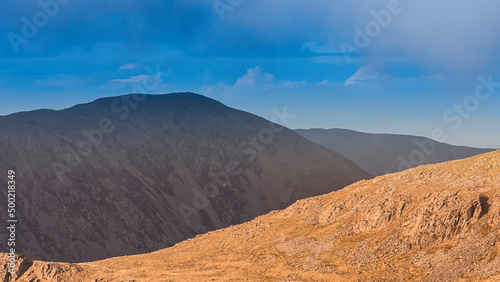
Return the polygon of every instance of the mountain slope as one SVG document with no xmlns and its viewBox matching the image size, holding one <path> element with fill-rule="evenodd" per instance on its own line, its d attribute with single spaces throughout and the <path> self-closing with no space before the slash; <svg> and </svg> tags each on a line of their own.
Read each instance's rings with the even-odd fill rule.
<svg viewBox="0 0 500 282">
<path fill-rule="evenodd" d="M 180 243 L 173 247 L 149 254 L 117 258 L 75 265 L 35 262 L 20 278 L 71 279 L 75 281 L 91 281 L 98 278 L 107 281 L 122 281 L 126 279 L 137 281 L 177 281 L 248 280 L 252 281 L 275 280 L 308 281 L 371 281 L 394 280 L 455 281 L 464 277 L 472 281 L 489 278 L 496 282 L 500 275 L 500 150 L 463 160 L 419 167 L 399 173 L 381 176 L 371 180 L 358 182 L 342 190 L 325 195 L 299 201 L 283 211 L 276 211 L 257 218 L 247 223 L 211 232 Z M 33 262 L 23 259 L 28 264 Z"/>
<path fill-rule="evenodd" d="M 491 149 L 482 149 L 460 146 L 455 146 L 439 142 L 423 137 L 405 135 L 383 134 L 371 134 L 342 129 L 297 129 L 296 132 L 314 142 L 339 153 L 353 161 L 369 173 L 376 175 L 382 175 L 388 173 L 396 172 L 421 165 L 438 163 L 453 160 L 461 159 L 484 153 L 494 151 Z"/>
<path fill-rule="evenodd" d="M 13 169 L 17 174 L 18 251 L 31 258 L 55 261 L 81 262 L 122 255 L 149 252 L 170 246 L 180 241 L 211 230 L 246 221 L 275 209 L 284 208 L 299 199 L 340 189 L 354 182 L 371 176 L 340 155 L 313 143 L 293 132 L 254 115 L 230 108 L 214 100 L 190 92 L 166 95 L 129 95 L 101 99 L 60 111 L 42 110 L 0 117 L 0 170 L 2 183 L 7 183 L 6 170 Z M 1 220 L 7 222 L 5 205 L 0 205 Z M 6 188 L 0 191 L 0 202 L 7 203 Z M 6 242 L 7 232 L 0 232 L 0 242 Z"/>
</svg>

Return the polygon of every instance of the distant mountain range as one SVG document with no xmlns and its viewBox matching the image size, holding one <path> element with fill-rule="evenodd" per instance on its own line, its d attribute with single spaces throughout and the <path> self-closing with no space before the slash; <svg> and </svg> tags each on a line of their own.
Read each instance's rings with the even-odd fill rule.
<svg viewBox="0 0 500 282">
<path fill-rule="evenodd" d="M 351 160 L 368 172 L 375 175 L 382 175 L 389 173 L 396 172 L 421 165 L 438 163 L 453 160 L 461 159 L 488 152 L 495 151 L 492 149 L 483 149 L 460 146 L 455 146 L 435 141 L 429 138 L 406 135 L 364 133 L 351 130 L 341 129 L 297 129 L 296 132 L 308 139 L 314 142 L 339 153 Z"/>
<path fill-rule="evenodd" d="M 339 154 L 316 144 L 292 131 L 252 114 L 230 108 L 214 100 L 193 93 L 177 93 L 166 95 L 128 95 L 101 99 L 60 111 L 46 110 L 19 113 L 0 117 L 0 170 L 2 183 L 7 183 L 7 170 L 15 170 L 17 177 L 18 252 L 35 259 L 76 262 L 95 260 L 116 256 L 149 252 L 170 246 L 180 241 L 211 230 L 247 221 L 273 210 L 284 208 L 300 199 L 335 191 L 359 180 L 373 177 L 352 162 Z M 2 222 L 7 220 L 6 205 L 2 204 L 0 210 Z M 7 203 L 6 189 L 0 189 L 0 203 Z M 7 242 L 7 232 L 0 232 L 0 242 Z"/>
<path fill-rule="evenodd" d="M 287 209 L 270 213 L 243 224 L 207 233 L 160 251 L 141 255 L 115 258 L 83 264 L 49 263 L 17 257 L 21 269 L 11 277 L 13 281 L 132 281 L 478 281 L 500 281 L 500 256 L 498 239 L 500 228 L 500 150 L 466 159 L 434 165 L 429 165 L 358 182 L 337 192 L 298 201 Z M 6 268 L 6 255 L 0 254 L 0 265 Z"/>
</svg>

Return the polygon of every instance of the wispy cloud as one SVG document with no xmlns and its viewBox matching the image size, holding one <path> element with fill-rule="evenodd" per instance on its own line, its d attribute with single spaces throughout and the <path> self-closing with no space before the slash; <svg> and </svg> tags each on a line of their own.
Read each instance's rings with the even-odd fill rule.
<svg viewBox="0 0 500 282">
<path fill-rule="evenodd" d="M 236 83 L 232 86 L 236 88 L 243 87 L 255 87 L 267 89 L 272 88 L 287 88 L 302 87 L 306 85 L 308 81 L 291 81 L 282 79 L 278 79 L 272 74 L 264 72 L 264 71 L 260 66 L 256 66 L 256 67 L 248 69 L 246 74 L 238 78 Z"/>
<path fill-rule="evenodd" d="M 341 85 L 341 84 L 333 82 L 329 81 L 331 80 L 325 79 L 318 83 L 318 86 L 334 86 Z"/>
<path fill-rule="evenodd" d="M 246 74 L 238 78 L 235 84 L 234 83 L 234 87 L 246 87 L 260 85 L 267 85 L 272 84 L 275 80 L 275 76 L 271 74 L 267 73 L 265 73 L 261 67 L 258 66 L 247 70 Z"/>
<path fill-rule="evenodd" d="M 152 77 L 150 75 L 142 74 L 141 75 L 135 76 L 133 76 L 129 78 L 121 79 L 117 79 L 111 80 L 111 82 L 115 82 L 130 83 L 141 82 L 147 79 Z"/>
<path fill-rule="evenodd" d="M 145 67 L 141 64 L 135 63 L 127 63 L 129 64 L 125 64 L 121 66 L 120 66 L 119 70 L 124 70 L 135 69 Z"/>
<path fill-rule="evenodd" d="M 305 49 L 311 51 L 315 53 L 323 54 L 334 53 L 334 48 L 328 44 L 323 43 L 325 42 L 315 41 L 307 41 L 302 45 L 302 49 Z"/>
<path fill-rule="evenodd" d="M 109 89 L 115 89 L 124 88 L 132 86 L 132 87 L 140 85 L 146 83 L 152 83 L 162 81 L 161 77 L 162 78 L 166 77 L 171 73 L 167 72 L 158 72 L 155 74 L 142 74 L 125 78 L 114 79 L 108 82 L 100 88 Z M 162 87 L 166 89 L 168 84 L 162 84 Z"/>
<path fill-rule="evenodd" d="M 360 67 L 355 73 L 344 82 L 344 85 L 347 86 L 353 85 L 357 83 L 365 81 L 374 79 L 378 77 L 379 76 L 375 73 L 370 65 L 367 65 Z"/>
<path fill-rule="evenodd" d="M 200 90 L 203 93 L 208 95 L 213 94 L 219 92 L 225 92 L 244 89 L 248 89 L 269 90 L 273 89 L 294 88 L 299 88 L 303 87 L 307 85 L 307 81 L 292 81 L 281 79 L 276 79 L 275 75 L 266 72 L 259 66 L 255 66 L 257 67 L 247 69 L 246 73 L 237 79 L 235 83 L 231 85 L 227 85 L 222 82 L 214 85 L 206 85 L 201 87 Z"/>
</svg>

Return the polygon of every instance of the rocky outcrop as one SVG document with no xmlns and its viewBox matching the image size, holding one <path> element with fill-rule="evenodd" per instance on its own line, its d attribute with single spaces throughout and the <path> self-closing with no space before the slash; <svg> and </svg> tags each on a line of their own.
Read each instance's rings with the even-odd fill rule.
<svg viewBox="0 0 500 282">
<path fill-rule="evenodd" d="M 23 256 L 19 254 L 10 255 L 4 254 L 0 254 L 0 281 L 4 282 L 15 281 L 25 274 L 28 269 L 33 265 L 33 260 L 27 259 Z M 15 269 L 14 273 L 9 272 L 10 269 L 12 269 L 12 264 L 15 265 Z"/>
<path fill-rule="evenodd" d="M 2 282 L 19 281 L 72 281 L 73 277 L 78 277 L 80 273 L 83 269 L 76 265 L 70 264 L 50 263 L 30 260 L 26 258 L 21 254 L 15 254 L 15 259 L 16 265 L 14 274 L 9 272 L 7 264 L 11 262 L 11 261 L 7 254 L 0 254 L 0 277 Z"/>
</svg>

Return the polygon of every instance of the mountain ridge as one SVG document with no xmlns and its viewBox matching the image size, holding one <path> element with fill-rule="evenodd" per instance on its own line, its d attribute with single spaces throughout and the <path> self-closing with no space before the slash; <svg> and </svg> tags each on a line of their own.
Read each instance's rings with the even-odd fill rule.
<svg viewBox="0 0 500 282">
<path fill-rule="evenodd" d="M 18 214 L 23 218 L 19 224 L 20 251 L 31 258 L 58 261 L 81 262 L 128 254 L 135 254 L 160 249 L 207 231 L 249 220 L 268 211 L 285 207 L 299 199 L 340 189 L 360 179 L 373 177 L 341 155 L 311 142 L 290 130 L 252 114 L 230 108 L 215 100 L 193 93 L 177 93 L 162 95 L 129 95 L 105 98 L 59 111 L 36 111 L 0 117 L 0 171 L 4 173 L 9 169 L 14 169 L 18 175 Z M 0 206 L 1 218 L 6 220 L 5 206 Z M 6 191 L 1 190 L 0 201 L 7 201 Z M 3 242 L 6 235 L 3 231 L 0 236 Z"/>
<path fill-rule="evenodd" d="M 496 149 L 485 149 L 451 145 L 422 136 L 382 133 L 367 133 L 346 129 L 329 129 L 313 128 L 311 129 L 296 129 L 295 131 L 304 137 L 314 142 L 339 153 L 351 160 L 370 173 L 376 175 L 382 175 L 388 173 L 396 172 L 421 165 L 437 163 L 470 157 L 479 154 L 493 151 Z"/>
</svg>

